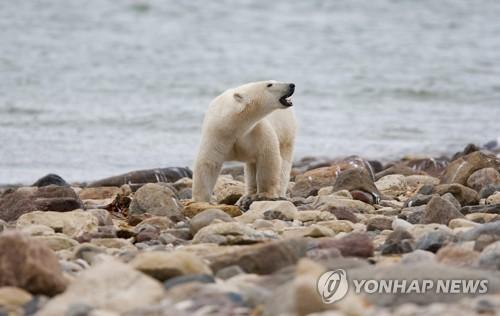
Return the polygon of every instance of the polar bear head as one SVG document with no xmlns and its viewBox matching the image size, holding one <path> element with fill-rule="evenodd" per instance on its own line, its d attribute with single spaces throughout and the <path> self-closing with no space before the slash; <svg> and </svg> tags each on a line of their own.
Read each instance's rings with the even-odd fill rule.
<svg viewBox="0 0 500 316">
<path fill-rule="evenodd" d="M 291 107 L 293 105 L 290 98 L 294 92 L 295 86 L 293 83 L 287 83 L 272 80 L 268 81 L 264 81 L 249 83 L 232 89 L 233 97 L 237 102 L 245 107 L 257 107 L 266 112 L 271 112 L 276 109 Z"/>
</svg>

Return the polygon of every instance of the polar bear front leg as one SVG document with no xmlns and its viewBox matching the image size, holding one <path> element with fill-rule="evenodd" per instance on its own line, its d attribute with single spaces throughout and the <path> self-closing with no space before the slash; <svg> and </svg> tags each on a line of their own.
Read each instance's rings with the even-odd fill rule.
<svg viewBox="0 0 500 316">
<path fill-rule="evenodd" d="M 246 162 L 244 171 L 245 179 L 245 190 L 246 195 L 252 195 L 256 193 L 257 193 L 256 169 L 256 164 L 254 163 L 247 163 Z"/>
<path fill-rule="evenodd" d="M 258 195 L 263 196 L 267 198 L 278 198 L 280 193 L 280 184 L 281 162 L 281 158 L 278 151 L 272 151 L 260 156 L 257 162 L 256 168 L 257 190 Z"/>
<path fill-rule="evenodd" d="M 211 160 L 201 161 L 201 159 L 198 159 L 195 165 L 193 176 L 193 200 L 196 202 L 210 202 L 212 193 L 217 179 L 223 164 L 223 160 Z"/>
</svg>

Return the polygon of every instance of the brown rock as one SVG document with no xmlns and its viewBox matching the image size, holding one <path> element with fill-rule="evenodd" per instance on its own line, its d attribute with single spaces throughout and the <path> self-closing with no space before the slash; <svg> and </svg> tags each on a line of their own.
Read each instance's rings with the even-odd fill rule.
<svg viewBox="0 0 500 316">
<path fill-rule="evenodd" d="M 323 238 L 317 239 L 317 246 L 322 249 L 327 248 L 337 248 L 341 252 L 342 256 L 347 257 L 351 256 L 356 257 L 364 257 L 364 258 L 373 256 L 374 252 L 374 247 L 372 239 L 365 233 L 351 233 L 346 236 L 339 239 L 327 238 Z"/>
<path fill-rule="evenodd" d="M 359 221 L 352 211 L 345 209 L 339 208 L 341 209 L 335 208 L 334 208 L 326 210 L 328 211 L 334 215 L 335 215 L 338 220 L 347 220 L 352 222 L 355 223 L 359 222 Z"/>
<path fill-rule="evenodd" d="M 476 151 L 465 156 L 459 158 L 451 162 L 447 168 L 446 168 L 441 176 L 441 183 L 444 184 L 458 183 L 464 185 L 465 185 L 469 177 L 476 171 L 485 168 L 494 168 L 498 170 L 500 167 L 500 159 L 496 158 L 495 156 L 484 153 L 480 151 Z"/>
<path fill-rule="evenodd" d="M 56 254 L 42 242 L 30 238 L 17 232 L 5 232 L 0 235 L 0 286 L 13 286 L 25 289 L 33 294 L 41 294 L 51 296 L 61 293 L 65 290 L 68 281 L 63 277 Z"/>
<path fill-rule="evenodd" d="M 436 254 L 437 261 L 445 264 L 462 267 L 466 267 L 468 266 L 473 267 L 478 266 L 480 253 L 471 249 L 466 248 L 462 245 L 452 244 L 447 245 L 447 246 L 440 248 Z"/>
<path fill-rule="evenodd" d="M 364 169 L 351 169 L 341 172 L 337 177 L 335 183 L 333 187 L 333 193 L 342 190 L 346 190 L 351 191 L 358 190 L 366 192 L 376 196 L 380 196 L 380 193 L 375 185 L 371 174 Z"/>
<path fill-rule="evenodd" d="M 447 193 L 451 193 L 458 201 L 462 205 L 473 205 L 478 204 L 479 200 L 479 196 L 477 192 L 463 185 L 459 184 L 442 184 L 434 187 L 433 193 L 436 193 L 440 195 L 443 195 Z"/>
<path fill-rule="evenodd" d="M 392 225 L 393 219 L 389 217 L 381 215 L 377 216 L 375 216 L 369 219 L 366 224 L 368 228 L 365 228 L 369 231 L 380 230 L 392 230 Z"/>
<path fill-rule="evenodd" d="M 208 209 L 194 216 L 189 222 L 191 235 L 194 235 L 202 228 L 211 224 L 215 220 L 226 222 L 233 221 L 233 218 L 228 214 L 221 210 L 217 209 Z"/>
<path fill-rule="evenodd" d="M 483 188 L 488 185 L 495 185 L 500 184 L 500 173 L 493 168 L 484 168 L 474 172 L 467 180 L 467 186 L 473 189 L 478 192 Z"/>
<path fill-rule="evenodd" d="M 118 187 L 91 187 L 89 188 L 85 188 L 80 191 L 79 194 L 80 199 L 84 200 L 89 199 L 97 199 L 95 200 L 113 198 L 118 194 L 121 193 L 121 189 Z"/>
<path fill-rule="evenodd" d="M 159 216 L 165 216 L 174 221 L 178 221 L 182 219 L 181 206 L 177 199 L 175 192 L 165 184 L 148 183 L 140 188 L 135 194 L 129 208 L 129 215 L 148 213 Z"/>
<path fill-rule="evenodd" d="M 191 170 L 184 168 L 169 167 L 171 168 L 163 168 L 143 170 L 134 171 L 124 174 L 107 178 L 93 182 L 88 185 L 90 187 L 97 187 L 110 186 L 119 187 L 125 184 L 134 184 L 157 183 L 161 182 L 166 183 L 174 182 L 182 178 L 187 177 L 191 178 L 192 174 Z"/>
<path fill-rule="evenodd" d="M 183 212 L 184 216 L 191 217 L 191 218 L 200 213 L 208 209 L 219 209 L 223 211 L 233 217 L 237 216 L 242 215 L 242 213 L 238 206 L 230 205 L 226 205 L 222 204 L 218 205 L 214 205 L 206 202 L 191 202 L 186 204 L 182 212 Z"/>
<path fill-rule="evenodd" d="M 220 176 L 217 180 L 216 184 L 213 191 L 214 191 L 215 199 L 218 204 L 224 204 L 233 205 L 244 195 L 245 191 L 245 184 L 239 181 L 234 180 L 229 177 L 224 176 Z"/>
<path fill-rule="evenodd" d="M 425 211 L 422 221 L 423 224 L 438 223 L 448 225 L 449 221 L 455 218 L 461 218 L 465 216 L 458 211 L 452 203 L 440 197 L 435 196 L 431 200 L 427 205 Z"/>
</svg>

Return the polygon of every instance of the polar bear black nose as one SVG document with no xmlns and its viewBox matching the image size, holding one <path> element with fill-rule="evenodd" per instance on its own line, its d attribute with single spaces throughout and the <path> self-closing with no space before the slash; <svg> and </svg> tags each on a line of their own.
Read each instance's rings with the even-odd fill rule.
<svg viewBox="0 0 500 316">
<path fill-rule="evenodd" d="M 295 84 L 291 83 L 290 85 L 289 83 L 289 87 L 292 89 L 296 88 L 295 87 Z"/>
</svg>

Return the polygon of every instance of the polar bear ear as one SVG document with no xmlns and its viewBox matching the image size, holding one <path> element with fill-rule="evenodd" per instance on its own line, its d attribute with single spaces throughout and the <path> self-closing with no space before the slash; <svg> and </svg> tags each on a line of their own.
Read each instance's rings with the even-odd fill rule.
<svg viewBox="0 0 500 316">
<path fill-rule="evenodd" d="M 238 93 L 234 93 L 233 96 L 234 99 L 238 102 L 242 103 L 244 100 L 243 96 L 242 95 Z"/>
</svg>

